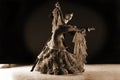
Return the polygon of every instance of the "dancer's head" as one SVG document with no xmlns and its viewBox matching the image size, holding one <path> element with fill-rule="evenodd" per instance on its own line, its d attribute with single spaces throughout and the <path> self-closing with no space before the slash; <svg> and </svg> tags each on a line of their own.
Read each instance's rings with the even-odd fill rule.
<svg viewBox="0 0 120 80">
<path fill-rule="evenodd" d="M 58 1 L 55 5 L 55 7 L 59 8 L 60 6 L 59 2 Z"/>
<path fill-rule="evenodd" d="M 70 14 L 66 14 L 65 17 L 65 24 L 67 24 L 72 18 L 73 17 L 73 13 L 68 13 Z"/>
</svg>

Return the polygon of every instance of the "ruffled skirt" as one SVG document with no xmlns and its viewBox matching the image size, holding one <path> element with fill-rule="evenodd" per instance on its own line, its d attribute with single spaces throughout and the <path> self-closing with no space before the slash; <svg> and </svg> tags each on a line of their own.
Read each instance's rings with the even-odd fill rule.
<svg viewBox="0 0 120 80">
<path fill-rule="evenodd" d="M 80 56 L 83 56 L 83 60 L 79 61 L 78 60 L 76 55 L 71 53 L 66 50 L 59 50 L 51 49 L 48 47 L 44 47 L 46 48 L 42 51 L 38 57 L 39 60 L 38 61 L 35 67 L 35 70 L 45 74 L 53 74 L 57 75 L 64 74 L 71 74 L 84 72 L 85 57 L 87 56 L 83 55 Z"/>
</svg>

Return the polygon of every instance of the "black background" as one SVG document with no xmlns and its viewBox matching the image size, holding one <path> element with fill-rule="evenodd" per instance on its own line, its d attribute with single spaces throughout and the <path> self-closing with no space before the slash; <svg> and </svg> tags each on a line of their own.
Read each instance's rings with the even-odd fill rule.
<svg viewBox="0 0 120 80">
<path fill-rule="evenodd" d="M 51 20 L 49 16 L 54 7 L 54 5 L 57 0 L 28 0 L 1 0 L 0 3 L 0 63 L 33 63 L 38 55 L 42 49 L 42 48 L 46 42 L 49 38 L 51 33 Z M 87 63 L 90 64 L 97 63 L 95 64 L 104 63 L 112 63 L 110 64 L 116 63 L 120 63 L 120 39 L 119 35 L 120 31 L 118 20 L 119 22 L 119 11 L 118 2 L 115 0 L 79 0 L 60 0 L 61 7 L 63 11 L 64 14 L 68 12 L 72 12 L 74 13 L 74 17 L 70 24 L 72 24 L 76 25 L 80 27 L 90 27 L 92 26 L 96 28 L 96 30 L 86 34 L 88 35 L 86 37 L 88 48 L 87 50 L 88 54 L 87 59 Z M 71 35 L 73 36 L 73 34 L 68 34 L 67 35 L 69 40 L 72 39 Z M 73 43 L 67 43 L 68 45 Z"/>
</svg>

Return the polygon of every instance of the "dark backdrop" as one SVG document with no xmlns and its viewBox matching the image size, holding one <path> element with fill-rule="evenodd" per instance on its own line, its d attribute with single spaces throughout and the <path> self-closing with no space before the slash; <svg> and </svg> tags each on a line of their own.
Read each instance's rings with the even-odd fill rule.
<svg viewBox="0 0 120 80">
<path fill-rule="evenodd" d="M 57 0 L 5 0 L 1 0 L 0 3 L 0 63 L 33 63 L 45 44 L 48 39 L 50 38 L 51 32 L 51 23 L 50 14 L 54 7 L 54 5 Z M 120 50 L 119 52 L 120 46 L 120 36 L 119 38 L 120 28 L 118 27 L 119 15 L 119 11 L 118 2 L 115 0 L 60 0 L 61 7 L 63 12 L 63 14 L 71 12 L 75 13 L 73 18 L 70 22 L 69 24 L 77 25 L 79 27 L 94 27 L 97 29 L 96 30 L 89 33 L 85 33 L 88 35 L 86 37 L 88 49 L 87 50 L 88 54 L 87 59 L 88 64 L 97 63 L 120 63 Z M 73 34 L 68 34 L 64 35 L 67 36 L 66 40 L 66 44 L 72 52 L 73 44 L 71 41 L 73 37 Z"/>
</svg>

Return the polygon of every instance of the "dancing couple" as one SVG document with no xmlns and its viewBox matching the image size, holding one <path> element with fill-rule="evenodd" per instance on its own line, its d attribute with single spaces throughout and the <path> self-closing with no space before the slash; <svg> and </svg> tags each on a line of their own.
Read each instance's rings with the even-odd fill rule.
<svg viewBox="0 0 120 80">
<path fill-rule="evenodd" d="M 50 39 L 46 44 L 44 47 L 44 48 L 38 56 L 37 59 L 37 61 L 33 67 L 35 68 L 35 70 L 45 74 L 52 74 L 56 75 L 73 74 L 80 73 L 84 72 L 84 67 L 86 60 L 87 53 L 86 51 L 87 47 L 86 44 L 85 35 L 86 31 L 94 30 L 92 28 L 84 29 L 78 29 L 77 26 L 68 24 L 68 22 L 72 19 L 73 15 L 73 13 L 67 14 L 64 17 L 59 3 L 57 2 L 55 5 L 55 7 L 52 12 L 52 35 Z M 72 31 L 76 32 L 73 39 L 74 45 L 74 49 L 73 53 L 70 52 L 65 48 L 68 47 L 64 45 L 64 34 Z M 33 72 L 33 69 L 32 70 Z"/>
</svg>

